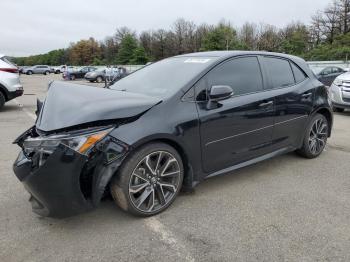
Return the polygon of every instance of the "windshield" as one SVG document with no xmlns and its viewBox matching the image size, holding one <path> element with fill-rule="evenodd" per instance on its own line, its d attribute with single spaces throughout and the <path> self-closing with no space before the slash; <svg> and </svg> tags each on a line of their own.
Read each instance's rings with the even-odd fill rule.
<svg viewBox="0 0 350 262">
<path fill-rule="evenodd" d="M 163 98 L 169 97 L 178 91 L 193 78 L 216 59 L 212 57 L 175 57 L 162 60 L 145 67 L 116 82 L 116 83 L 109 88 L 120 91 L 124 91 L 143 94 Z"/>
</svg>

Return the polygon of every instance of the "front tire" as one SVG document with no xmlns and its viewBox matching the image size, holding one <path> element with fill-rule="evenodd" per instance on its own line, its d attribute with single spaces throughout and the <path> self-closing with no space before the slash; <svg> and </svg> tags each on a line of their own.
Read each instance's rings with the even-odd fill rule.
<svg viewBox="0 0 350 262">
<path fill-rule="evenodd" d="M 75 75 L 71 75 L 70 78 L 70 80 L 74 80 L 73 81 L 76 79 Z"/>
<path fill-rule="evenodd" d="M 110 187 L 111 193 L 117 205 L 125 211 L 129 212 L 134 215 L 143 217 L 155 215 L 163 211 L 171 205 L 180 191 L 183 179 L 184 173 L 183 165 L 181 157 L 175 149 L 168 145 L 163 143 L 150 143 L 140 148 L 131 154 L 125 161 L 112 181 Z"/>
<path fill-rule="evenodd" d="M 302 147 L 297 151 L 298 154 L 306 158 L 312 159 L 318 157 L 323 151 L 327 142 L 329 128 L 329 124 L 327 120 L 324 116 L 320 114 L 316 114 L 311 120 L 306 129 L 305 133 Z"/>
<path fill-rule="evenodd" d="M 34 73 L 32 71 L 28 71 L 27 74 L 28 75 L 32 75 Z"/>
<path fill-rule="evenodd" d="M 44 75 L 49 75 L 51 73 L 49 71 L 45 71 Z"/>
</svg>

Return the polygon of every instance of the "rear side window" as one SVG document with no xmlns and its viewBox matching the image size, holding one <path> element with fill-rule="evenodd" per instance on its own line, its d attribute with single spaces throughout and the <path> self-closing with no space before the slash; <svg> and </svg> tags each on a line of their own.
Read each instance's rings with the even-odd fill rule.
<svg viewBox="0 0 350 262">
<path fill-rule="evenodd" d="M 290 63 L 294 74 L 296 84 L 297 83 L 302 82 L 306 77 L 305 73 L 298 67 L 293 63 L 292 62 Z"/>
<path fill-rule="evenodd" d="M 263 90 L 262 76 L 260 68 L 258 61 L 256 57 L 244 57 L 231 60 L 213 69 L 207 76 L 209 88 L 215 85 L 227 85 L 233 88 L 234 95 L 241 95 L 255 92 Z"/>
<path fill-rule="evenodd" d="M 265 60 L 266 68 L 270 77 L 272 83 L 272 88 L 276 88 L 289 86 L 294 84 L 294 78 L 293 74 L 289 61 L 282 59 L 277 58 L 265 57 Z"/>
</svg>

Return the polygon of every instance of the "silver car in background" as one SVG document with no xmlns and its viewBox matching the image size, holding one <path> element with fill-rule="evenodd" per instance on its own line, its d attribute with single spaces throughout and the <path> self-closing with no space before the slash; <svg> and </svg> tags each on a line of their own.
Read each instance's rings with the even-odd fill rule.
<svg viewBox="0 0 350 262">
<path fill-rule="evenodd" d="M 18 70 L 17 66 L 16 66 L 9 61 L 8 61 L 4 55 L 0 54 L 0 108 L 7 102 L 14 98 L 22 95 L 23 93 L 23 87 L 21 83 L 20 82 Z"/>
<path fill-rule="evenodd" d="M 44 65 L 37 65 L 23 69 L 23 73 L 28 75 L 37 74 L 43 74 L 47 75 L 51 73 L 52 72 L 52 68 L 50 66 Z"/>
<path fill-rule="evenodd" d="M 342 112 L 346 109 L 350 109 L 350 72 L 348 72 L 341 75 L 340 75 L 335 79 L 330 87 L 330 96 L 333 106 L 334 111 L 341 112 Z"/>
</svg>

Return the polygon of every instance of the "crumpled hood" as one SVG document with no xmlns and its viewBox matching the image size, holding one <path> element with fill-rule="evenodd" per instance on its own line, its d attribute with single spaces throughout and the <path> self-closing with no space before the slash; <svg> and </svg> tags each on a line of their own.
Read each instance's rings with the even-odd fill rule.
<svg viewBox="0 0 350 262">
<path fill-rule="evenodd" d="M 126 92 L 75 84 L 60 82 L 53 82 L 50 87 L 40 113 L 36 122 L 36 126 L 39 130 L 47 132 L 103 120 L 107 120 L 124 119 L 136 116 L 148 110 L 155 105 L 162 101 L 158 98 L 152 97 L 140 94 Z"/>
</svg>

